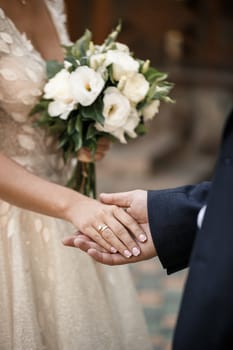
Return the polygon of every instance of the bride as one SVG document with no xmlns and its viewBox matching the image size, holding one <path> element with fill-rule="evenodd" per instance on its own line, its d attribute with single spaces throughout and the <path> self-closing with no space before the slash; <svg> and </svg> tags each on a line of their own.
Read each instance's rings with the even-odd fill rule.
<svg viewBox="0 0 233 350">
<path fill-rule="evenodd" d="M 62 0 L 0 0 L 0 203 L 0 350 L 31 350 L 35 349 L 59 350 L 85 350 L 98 349 L 119 350 L 132 349 L 145 350 L 150 348 L 145 324 L 130 275 L 126 267 L 121 267 L 113 271 L 104 266 L 98 265 L 82 253 L 65 248 L 61 242 L 63 238 L 78 229 L 85 233 L 110 252 L 118 251 L 127 257 L 140 254 L 139 247 L 129 235 L 126 228 L 142 239 L 146 238 L 140 226 L 122 209 L 102 204 L 65 187 L 68 165 L 64 165 L 61 154 L 57 150 L 53 139 L 40 129 L 33 127 L 31 118 L 28 114 L 40 96 L 45 80 L 45 59 L 63 60 L 62 44 L 70 44 L 65 27 L 64 5 Z M 101 159 L 108 146 L 107 141 L 100 140 L 96 157 Z M 81 156 L 86 155 L 86 151 L 82 150 Z"/>
</svg>

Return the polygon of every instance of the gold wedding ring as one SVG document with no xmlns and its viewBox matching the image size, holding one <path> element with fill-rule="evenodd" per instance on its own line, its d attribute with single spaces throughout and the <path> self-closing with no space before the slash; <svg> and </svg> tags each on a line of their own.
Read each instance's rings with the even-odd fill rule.
<svg viewBox="0 0 233 350">
<path fill-rule="evenodd" d="M 101 235 L 103 232 L 103 231 L 109 228 L 107 225 L 99 225 L 97 230 Z"/>
</svg>

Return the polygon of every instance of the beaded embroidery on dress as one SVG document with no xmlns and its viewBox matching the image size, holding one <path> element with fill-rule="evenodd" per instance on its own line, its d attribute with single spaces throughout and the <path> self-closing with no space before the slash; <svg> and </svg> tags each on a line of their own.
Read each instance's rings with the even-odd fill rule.
<svg viewBox="0 0 233 350">
<path fill-rule="evenodd" d="M 150 348 L 145 324 L 128 268 L 124 266 L 112 268 L 95 263 L 92 259 L 76 249 L 64 247 L 60 242 L 63 236 L 74 232 L 74 228 L 66 222 L 20 209 L 0 200 L 0 350 L 31 350 L 93 350 L 146 350 Z M 41 56 L 0 9 L 0 151 L 12 158 L 29 170 L 45 178 L 64 184 L 67 171 L 61 156 L 57 151 L 52 138 L 46 135 L 44 131 L 33 127 L 32 120 L 28 113 L 37 100 L 45 81 L 45 63 Z M 61 43 L 68 43 L 69 39 L 65 27 L 64 5 L 62 0 L 47 0 L 46 2 L 55 26 L 60 36 Z"/>
</svg>

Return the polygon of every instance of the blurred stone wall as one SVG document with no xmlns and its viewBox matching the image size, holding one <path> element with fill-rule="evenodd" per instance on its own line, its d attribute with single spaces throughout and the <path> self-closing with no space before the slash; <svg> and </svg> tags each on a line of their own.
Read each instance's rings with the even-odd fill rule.
<svg viewBox="0 0 233 350">
<path fill-rule="evenodd" d="M 134 0 L 67 0 L 67 7 L 71 37 L 75 41 L 87 27 L 93 32 L 94 40 L 100 44 L 107 34 L 117 23 L 120 18 L 124 24 L 119 40 L 127 44 L 136 56 L 144 59 L 149 58 L 154 66 L 169 73 L 169 79 L 176 84 L 172 94 L 176 101 L 175 105 L 162 105 L 160 114 L 149 126 L 149 133 L 144 140 L 150 144 L 153 139 L 153 146 L 148 151 L 148 169 L 156 174 L 159 170 L 169 168 L 178 163 L 185 164 L 193 159 L 193 175 L 189 181 L 198 181 L 211 176 L 217 152 L 223 125 L 228 112 L 232 104 L 233 76 L 233 51 L 232 0 L 188 0 L 184 1 L 172 0 L 146 0 L 142 1 Z"/>
</svg>

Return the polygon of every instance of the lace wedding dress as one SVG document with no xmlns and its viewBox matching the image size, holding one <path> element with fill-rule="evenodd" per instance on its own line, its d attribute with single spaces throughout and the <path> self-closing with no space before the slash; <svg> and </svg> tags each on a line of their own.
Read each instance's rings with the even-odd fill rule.
<svg viewBox="0 0 233 350">
<path fill-rule="evenodd" d="M 104 350 L 145 350 L 150 348 L 145 324 L 130 275 L 126 267 L 109 267 L 98 264 L 79 250 L 62 246 L 61 240 L 63 236 L 74 232 L 74 228 L 65 222 L 15 207 L 0 200 L 0 350 L 40 350 L 44 349 L 51 350 Z M 13 159 L 29 170 L 49 180 L 65 184 L 67 171 L 61 156 L 53 144 L 53 139 L 40 129 L 33 127 L 32 119 L 28 114 L 41 92 L 45 79 L 45 62 L 41 56 L 0 9 L 0 151 Z M 46 0 L 46 4 L 62 43 L 66 45 L 69 41 L 65 27 L 65 19 L 62 0 Z"/>
</svg>

